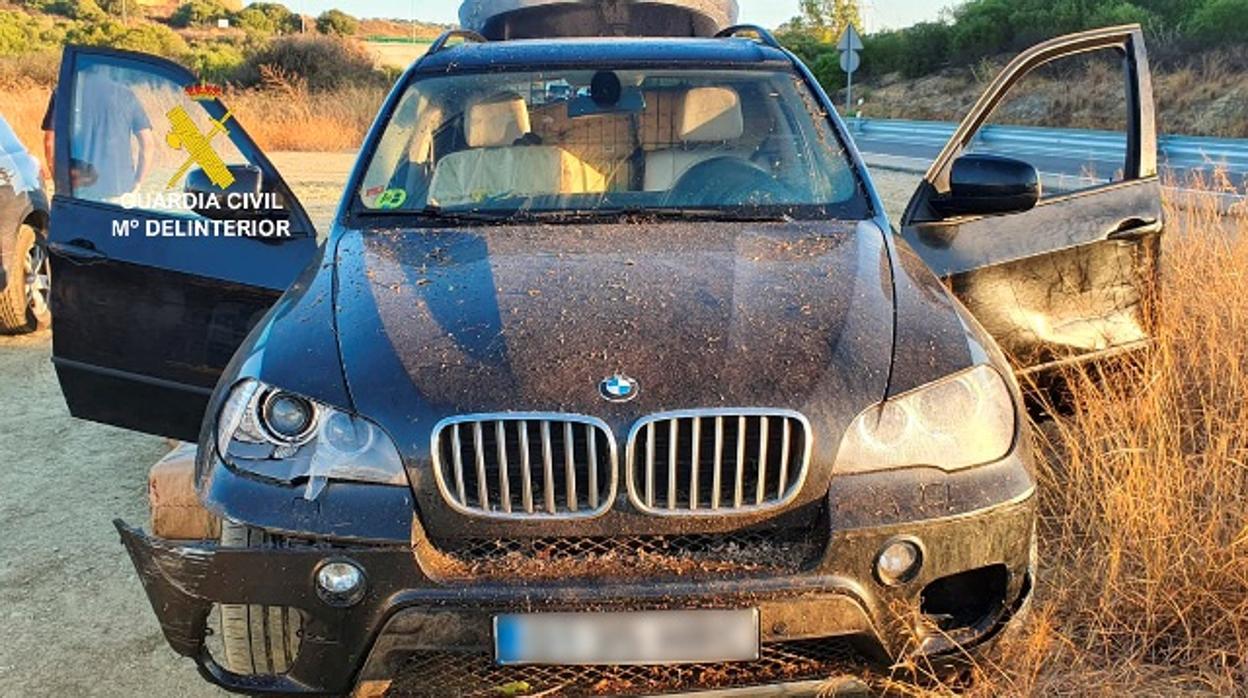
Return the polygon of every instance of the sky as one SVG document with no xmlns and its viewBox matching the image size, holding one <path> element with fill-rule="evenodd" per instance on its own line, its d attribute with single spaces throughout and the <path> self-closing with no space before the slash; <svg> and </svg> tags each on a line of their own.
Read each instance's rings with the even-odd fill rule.
<svg viewBox="0 0 1248 698">
<path fill-rule="evenodd" d="M 361 0 L 287 0 L 286 4 L 293 10 L 314 15 L 334 7 L 360 17 L 391 17 L 408 18 L 414 14 L 416 19 L 439 23 L 456 23 L 458 10 L 461 0 L 372 0 L 368 2 Z M 865 0 L 863 4 L 866 24 L 865 31 L 869 32 L 889 28 L 897 28 L 937 18 L 941 10 L 953 4 L 952 0 Z M 798 14 L 798 0 L 738 0 L 741 9 L 740 18 L 742 22 L 761 24 L 767 27 L 774 27 Z"/>
</svg>

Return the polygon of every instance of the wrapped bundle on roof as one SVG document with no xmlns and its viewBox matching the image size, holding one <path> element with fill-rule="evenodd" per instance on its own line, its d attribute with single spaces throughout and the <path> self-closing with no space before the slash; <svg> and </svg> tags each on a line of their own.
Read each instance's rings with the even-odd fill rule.
<svg viewBox="0 0 1248 698">
<path fill-rule="evenodd" d="M 531 38 L 613 36 L 679 37 L 713 36 L 718 30 L 736 23 L 739 8 L 736 0 L 464 0 L 460 10 L 460 20 L 463 27 L 477 32 L 492 40 Z"/>
</svg>

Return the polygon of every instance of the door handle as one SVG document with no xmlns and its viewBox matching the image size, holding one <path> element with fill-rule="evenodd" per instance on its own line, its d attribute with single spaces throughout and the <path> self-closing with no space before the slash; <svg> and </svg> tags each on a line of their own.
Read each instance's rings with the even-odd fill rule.
<svg viewBox="0 0 1248 698">
<path fill-rule="evenodd" d="M 1163 225 L 1159 218 L 1130 218 L 1121 222 L 1110 231 L 1106 236 L 1108 240 L 1121 241 L 1133 241 L 1138 240 L 1145 236 L 1161 232 Z"/>
<path fill-rule="evenodd" d="M 96 249 L 92 242 L 82 239 L 75 239 L 67 243 L 53 242 L 48 243 L 48 250 L 54 254 L 79 263 L 89 263 L 105 261 L 109 258 L 107 254 Z"/>
</svg>

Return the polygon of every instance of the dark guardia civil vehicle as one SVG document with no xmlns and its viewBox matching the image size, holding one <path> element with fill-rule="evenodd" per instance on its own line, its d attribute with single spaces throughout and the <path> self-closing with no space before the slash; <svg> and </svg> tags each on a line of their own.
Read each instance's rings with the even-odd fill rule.
<svg viewBox="0 0 1248 698">
<path fill-rule="evenodd" d="M 57 188 L 52 217 L 54 361 L 74 415 L 199 444 L 184 486 L 194 505 L 155 520 L 151 531 L 116 523 L 168 642 L 218 685 L 243 693 L 443 695 L 638 695 L 787 683 L 797 691 L 853 660 L 938 659 L 987 644 L 1026 608 L 1034 572 L 1034 473 L 1016 374 L 1118 354 L 1148 342 L 1146 296 L 1156 270 L 1161 222 L 1150 77 L 1139 27 L 1110 28 L 1052 40 L 1024 53 L 993 83 L 930 169 L 894 228 L 846 128 L 810 72 L 760 28 L 734 26 L 735 2 L 592 2 L 588 0 L 471 0 L 461 11 L 466 28 L 441 37 L 399 80 L 367 137 L 327 236 L 319 236 L 278 172 L 222 104 L 181 67 L 147 55 L 85 47 L 66 49 L 57 99 Z M 1028 162 L 972 148 L 980 127 L 1017 80 L 1047 63 L 1099 51 L 1121 63 L 1127 124 L 1118 181 L 1055 192 Z M 157 133 L 151 173 L 127 197 L 103 196 L 71 178 L 70 162 L 90 163 L 99 89 L 130 91 Z M 290 221 L 290 238 L 147 236 L 149 222 L 243 218 Z M 204 204 L 224 190 L 272 193 L 280 205 L 256 211 Z M 172 185 L 200 196 L 186 211 L 145 203 Z M 220 162 L 186 149 L 184 112 Z"/>
</svg>

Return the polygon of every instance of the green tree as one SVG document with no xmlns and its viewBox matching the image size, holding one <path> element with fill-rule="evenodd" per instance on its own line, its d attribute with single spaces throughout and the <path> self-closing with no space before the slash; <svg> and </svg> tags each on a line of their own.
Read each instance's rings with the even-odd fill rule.
<svg viewBox="0 0 1248 698">
<path fill-rule="evenodd" d="M 848 25 L 852 24 L 856 27 L 862 27 L 861 14 L 858 0 L 801 0 L 801 27 L 824 43 L 835 42 Z"/>
<path fill-rule="evenodd" d="M 317 30 L 321 33 L 326 35 L 349 36 L 355 35 L 359 28 L 359 21 L 346 13 L 336 9 L 330 9 L 320 15 L 316 21 Z"/>
<path fill-rule="evenodd" d="M 220 0 L 192 0 L 179 6 L 170 18 L 170 24 L 175 27 L 182 28 L 197 26 L 214 26 L 218 19 L 231 17 L 231 10 Z"/>
</svg>

